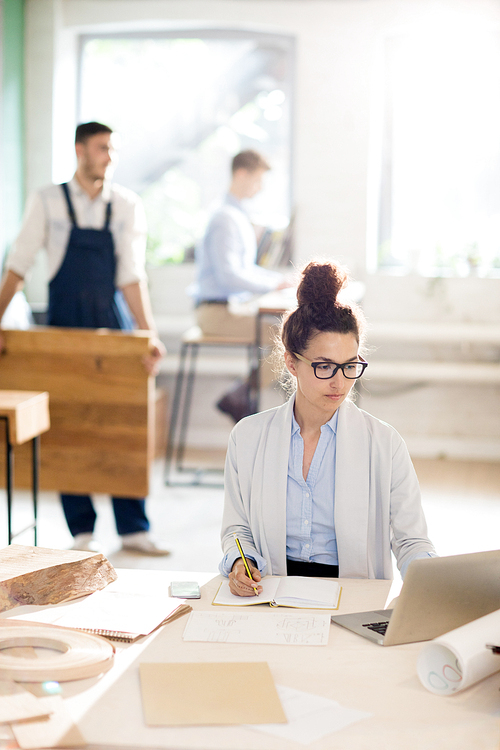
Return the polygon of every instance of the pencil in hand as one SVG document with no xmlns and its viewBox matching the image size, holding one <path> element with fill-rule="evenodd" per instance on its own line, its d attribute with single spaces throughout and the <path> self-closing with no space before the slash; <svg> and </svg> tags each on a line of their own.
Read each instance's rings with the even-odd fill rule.
<svg viewBox="0 0 500 750">
<path fill-rule="evenodd" d="M 248 576 L 252 582 L 254 581 L 248 563 L 247 559 L 244 553 L 241 545 L 239 540 L 237 536 L 234 536 L 235 541 L 244 564 Z M 260 595 L 259 594 L 256 584 L 252 586 L 256 596 Z"/>
</svg>

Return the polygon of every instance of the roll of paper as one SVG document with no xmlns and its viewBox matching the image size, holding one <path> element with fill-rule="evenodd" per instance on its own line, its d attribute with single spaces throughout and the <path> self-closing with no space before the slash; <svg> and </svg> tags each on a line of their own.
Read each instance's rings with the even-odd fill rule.
<svg viewBox="0 0 500 750">
<path fill-rule="evenodd" d="M 438 695 L 450 695 L 466 688 L 500 670 L 500 654 L 495 654 L 485 644 L 500 644 L 500 609 L 460 627 L 425 644 L 420 652 L 417 663 L 417 671 L 422 684 L 429 690 Z"/>
</svg>

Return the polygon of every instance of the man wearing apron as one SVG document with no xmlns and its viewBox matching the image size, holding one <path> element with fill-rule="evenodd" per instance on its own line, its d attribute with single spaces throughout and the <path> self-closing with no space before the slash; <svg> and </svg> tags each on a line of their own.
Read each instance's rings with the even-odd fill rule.
<svg viewBox="0 0 500 750">
<path fill-rule="evenodd" d="M 145 217 L 140 199 L 133 193 L 106 180 L 112 157 L 111 128 L 94 122 L 79 125 L 76 131 L 77 170 L 73 178 L 68 184 L 50 186 L 34 195 L 28 205 L 21 230 L 10 254 L 0 292 L 0 319 L 13 295 L 20 288 L 40 246 L 47 250 L 49 281 L 48 325 L 67 327 L 131 329 L 136 322 L 137 328 L 156 332 L 145 279 L 144 256 L 146 233 Z M 113 497 L 112 501 L 117 530 L 122 540 L 122 548 L 154 555 L 164 555 L 169 553 L 150 537 L 144 499 Z M 74 540 L 73 549 L 95 550 L 97 546 L 93 539 L 96 515 L 90 496 L 63 494 L 61 498 L 66 519 Z M 143 364 L 150 374 L 156 374 L 165 349 L 155 334 L 152 351 Z"/>
</svg>

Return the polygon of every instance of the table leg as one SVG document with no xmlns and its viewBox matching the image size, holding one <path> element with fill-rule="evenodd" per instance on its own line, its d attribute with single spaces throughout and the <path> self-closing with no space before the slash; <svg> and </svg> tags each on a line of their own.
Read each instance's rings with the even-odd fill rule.
<svg viewBox="0 0 500 750">
<path fill-rule="evenodd" d="M 33 516 L 34 520 L 33 524 L 34 540 L 34 546 L 37 546 L 37 515 L 38 501 L 39 479 L 39 472 L 40 452 L 39 448 L 40 438 L 39 436 L 35 436 L 32 441 L 32 485 L 33 507 Z"/>
<path fill-rule="evenodd" d="M 176 379 L 174 394 L 171 411 L 166 453 L 165 474 L 165 483 L 167 486 L 170 482 L 170 469 L 178 447 L 176 447 L 177 422 L 180 411 L 180 407 L 183 396 L 186 364 L 186 360 L 189 344 L 183 343 L 181 348 L 180 355 L 179 367 Z"/>
<path fill-rule="evenodd" d="M 7 505 L 7 516 L 8 544 L 10 544 L 14 535 L 12 533 L 12 502 L 13 480 L 13 453 L 9 433 L 9 422 L 8 417 L 1 416 L 0 419 L 5 422 L 6 457 L 5 471 L 6 483 Z"/>
</svg>

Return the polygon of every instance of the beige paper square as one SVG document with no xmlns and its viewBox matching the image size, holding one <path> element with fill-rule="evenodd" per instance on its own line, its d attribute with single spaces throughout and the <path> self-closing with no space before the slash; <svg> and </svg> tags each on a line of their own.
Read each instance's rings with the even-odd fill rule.
<svg viewBox="0 0 500 750">
<path fill-rule="evenodd" d="M 31 750 L 37 748 L 82 747 L 87 744 L 80 731 L 73 722 L 65 706 L 61 696 L 53 696 L 37 699 L 51 715 L 46 720 L 34 720 L 21 723 L 13 724 L 12 728 L 16 741 L 23 750 Z"/>
<path fill-rule="evenodd" d="M 222 725 L 276 723 L 286 723 L 287 719 L 280 702 L 269 667 L 265 662 L 251 663 L 145 663 L 140 665 L 140 673 L 143 708 L 146 724 L 152 726 L 195 725 Z"/>
</svg>

